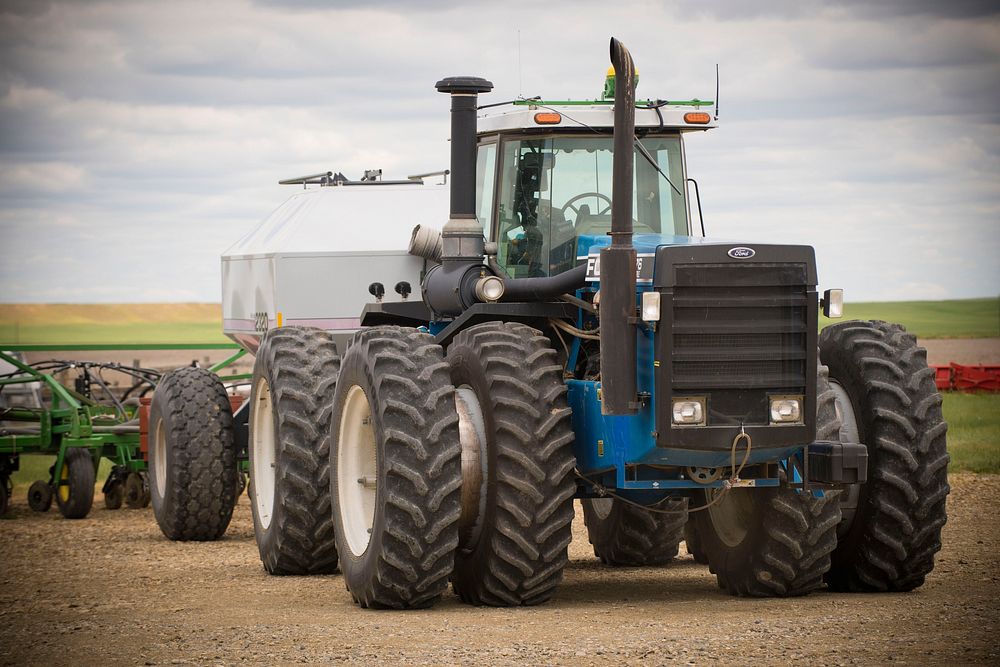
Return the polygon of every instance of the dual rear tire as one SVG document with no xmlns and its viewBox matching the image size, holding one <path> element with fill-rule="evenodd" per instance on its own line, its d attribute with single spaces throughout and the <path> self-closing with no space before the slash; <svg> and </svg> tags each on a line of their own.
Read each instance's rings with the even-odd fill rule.
<svg viewBox="0 0 1000 667">
<path fill-rule="evenodd" d="M 936 390 L 934 370 L 927 367 L 926 352 L 901 326 L 879 321 L 848 321 L 824 328 L 819 341 L 822 360 L 828 365 L 838 398 L 836 407 L 844 416 L 848 439 L 856 438 L 868 446 L 868 482 L 848 490 L 849 511 L 839 529 L 840 537 L 826 580 L 832 589 L 842 591 L 908 591 L 920 586 L 933 568 L 935 554 L 941 547 L 941 531 L 946 521 L 947 473 L 946 425 L 941 412 L 941 394 Z"/>
<path fill-rule="evenodd" d="M 432 605 L 444 591 L 453 568 L 461 506 L 461 461 L 454 393 L 441 349 L 428 334 L 397 327 L 376 327 L 356 333 L 344 356 L 333 402 L 331 466 L 331 492 L 336 539 L 345 583 L 355 602 L 366 608 L 422 608 Z"/>
<path fill-rule="evenodd" d="M 837 527 L 842 519 L 838 491 L 817 494 L 785 487 L 771 488 L 733 488 L 728 491 L 709 489 L 697 495 L 695 505 L 703 508 L 694 513 L 694 524 L 687 533 L 695 538 L 693 554 L 706 560 L 720 587 L 732 595 L 750 597 L 788 597 L 804 595 L 822 586 L 824 576 L 830 567 L 831 555 L 837 544 Z M 818 440 L 837 440 L 841 423 L 835 407 L 835 395 L 829 384 L 825 367 L 818 368 L 816 430 Z"/>
<path fill-rule="evenodd" d="M 377 327 L 357 333 L 344 357 L 333 407 L 332 492 L 337 539 L 345 585 L 362 607 L 419 608 L 434 604 L 451 580 L 456 594 L 465 602 L 478 605 L 509 606 L 538 604 L 550 598 L 562 577 L 571 536 L 573 481 L 572 433 L 561 370 L 547 339 L 535 329 L 517 324 L 488 323 L 458 333 L 446 356 L 430 335 L 399 327 Z"/>
<path fill-rule="evenodd" d="M 736 489 L 715 506 L 698 513 L 692 533 L 723 588 L 739 596 L 803 595 L 825 583 L 834 591 L 909 591 L 922 585 L 941 546 L 941 531 L 946 521 L 947 471 L 946 429 L 933 371 L 927 367 L 926 353 L 901 326 L 879 321 L 848 321 L 825 328 L 819 338 L 821 363 L 818 390 L 817 439 L 867 444 L 868 452 L 867 483 L 848 486 L 844 491 L 826 493 L 821 497 L 785 488 L 765 492 Z"/>
<path fill-rule="evenodd" d="M 584 516 L 589 538 L 596 556 L 605 564 L 615 566 L 661 566 L 670 563 L 678 554 L 680 541 L 684 538 L 685 527 L 688 522 L 687 499 L 667 499 L 647 509 L 629 504 L 618 498 L 603 498 L 599 499 L 584 499 L 583 504 Z"/>
<path fill-rule="evenodd" d="M 256 540 L 264 570 L 273 575 L 305 575 L 333 573 L 338 563 L 330 500 L 330 415 L 340 364 L 335 344 L 328 332 L 312 328 L 284 327 L 268 333 L 258 351 L 252 383 L 249 429 L 249 444 L 251 503 Z"/>
</svg>

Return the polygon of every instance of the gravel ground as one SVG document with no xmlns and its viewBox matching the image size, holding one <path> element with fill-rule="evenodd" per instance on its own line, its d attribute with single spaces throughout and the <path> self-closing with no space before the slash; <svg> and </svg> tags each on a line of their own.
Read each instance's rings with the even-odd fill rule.
<svg viewBox="0 0 1000 667">
<path fill-rule="evenodd" d="M 56 512 L 32 514 L 20 490 L 8 519 L 0 521 L 0 664 L 338 664 L 342 663 L 518 665 L 533 664 L 583 665 L 720 663 L 917 664 L 999 663 L 1000 659 L 1000 523 L 1000 476 L 954 475 L 943 550 L 925 586 L 910 594 L 852 595 L 821 592 L 796 600 L 740 600 L 723 595 L 708 571 L 685 554 L 665 568 L 611 569 L 600 565 L 591 552 L 578 510 L 565 580 L 555 600 L 537 608 L 493 609 L 465 607 L 450 591 L 433 610 L 410 612 L 363 611 L 353 605 L 338 575 L 304 578 L 267 576 L 261 567 L 253 537 L 248 498 L 242 497 L 227 536 L 217 543 L 170 543 L 159 533 L 150 509 L 107 511 L 99 501 L 88 519 L 67 522 Z"/>
</svg>

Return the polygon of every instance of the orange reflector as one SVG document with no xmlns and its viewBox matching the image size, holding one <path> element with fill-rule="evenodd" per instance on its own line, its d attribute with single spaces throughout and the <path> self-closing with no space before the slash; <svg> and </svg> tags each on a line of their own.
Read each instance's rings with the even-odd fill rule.
<svg viewBox="0 0 1000 667">
<path fill-rule="evenodd" d="M 553 112 L 540 112 L 535 114 L 534 119 L 536 123 L 541 125 L 554 124 L 559 124 L 561 121 L 561 114 Z"/>
<path fill-rule="evenodd" d="M 711 119 L 710 114 L 702 112 L 691 112 L 684 114 L 684 122 L 691 124 L 705 124 L 709 123 Z"/>
</svg>

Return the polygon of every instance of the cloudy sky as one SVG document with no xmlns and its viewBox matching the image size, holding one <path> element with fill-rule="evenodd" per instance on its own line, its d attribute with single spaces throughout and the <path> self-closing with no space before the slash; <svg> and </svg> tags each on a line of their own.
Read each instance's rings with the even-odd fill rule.
<svg viewBox="0 0 1000 667">
<path fill-rule="evenodd" d="M 396 177 L 448 166 L 448 100 L 432 88 L 441 76 L 474 73 L 497 84 L 484 103 L 526 96 L 592 98 L 600 93 L 611 34 L 628 45 L 640 70 L 640 98 L 713 98 L 715 63 L 721 68 L 720 128 L 688 141 L 689 170 L 700 182 L 708 234 L 725 239 L 813 244 L 817 249 L 822 287 L 844 287 L 853 301 L 996 296 L 1000 291 L 1000 17 L 996 2 L 770 0 L 766 2 L 515 0 L 501 2 L 264 0 L 55 2 L 0 0 L 0 302 L 219 301 L 219 254 L 294 191 L 276 184 L 277 179 L 329 169 L 355 177 L 375 166 Z"/>
</svg>

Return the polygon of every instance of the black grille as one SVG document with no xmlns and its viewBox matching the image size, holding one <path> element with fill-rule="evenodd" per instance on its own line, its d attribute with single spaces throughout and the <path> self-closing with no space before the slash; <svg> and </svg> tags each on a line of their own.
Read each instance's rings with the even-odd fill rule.
<svg viewBox="0 0 1000 667">
<path fill-rule="evenodd" d="M 756 264 L 741 266 L 729 264 L 689 264 L 676 267 L 675 284 L 672 301 L 672 333 L 670 382 L 675 392 L 710 391 L 714 389 L 761 389 L 789 391 L 805 390 L 808 307 L 805 265 L 796 264 Z"/>
</svg>

